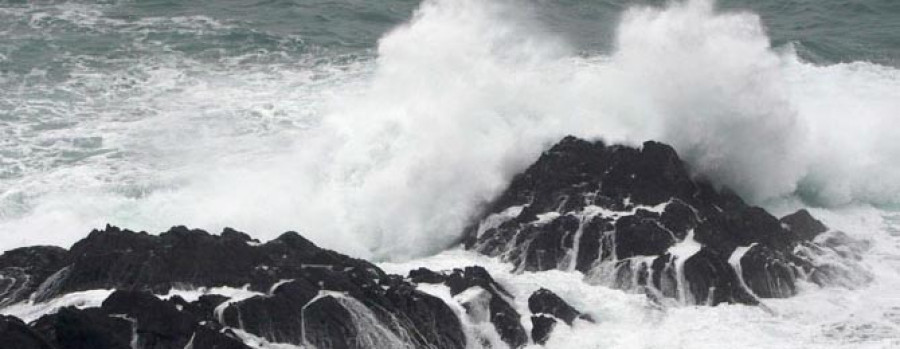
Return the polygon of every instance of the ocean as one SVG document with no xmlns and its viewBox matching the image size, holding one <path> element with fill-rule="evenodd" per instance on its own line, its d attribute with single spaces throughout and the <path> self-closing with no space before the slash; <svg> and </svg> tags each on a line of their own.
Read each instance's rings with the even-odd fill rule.
<svg viewBox="0 0 900 349">
<path fill-rule="evenodd" d="M 229 226 L 265 240 L 294 229 L 323 247 L 380 262 L 390 272 L 425 265 L 479 263 L 525 296 L 541 281 L 565 285 L 560 294 L 602 321 L 571 329 L 571 336 L 556 336 L 547 347 L 660 348 L 886 348 L 900 346 L 900 121 L 900 0 L 730 0 L 642 1 L 382 0 L 153 1 L 7 1 L 0 5 L 0 250 L 39 244 L 69 246 L 93 229 L 109 224 L 157 233 L 177 224 L 217 231 Z M 654 309 L 641 296 L 584 283 L 579 276 L 561 271 L 513 274 L 501 263 L 456 249 L 464 226 L 548 146 L 567 135 L 634 145 L 653 138 L 673 145 L 696 175 L 706 177 L 779 215 L 805 206 L 830 226 L 871 243 L 863 264 L 874 276 L 873 283 L 856 289 L 805 287 L 798 297 L 767 301 L 767 310 L 739 305 Z"/>
</svg>

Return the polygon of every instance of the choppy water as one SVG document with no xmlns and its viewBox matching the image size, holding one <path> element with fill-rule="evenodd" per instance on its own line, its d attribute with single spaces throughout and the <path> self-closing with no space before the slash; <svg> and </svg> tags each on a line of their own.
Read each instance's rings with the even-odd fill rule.
<svg viewBox="0 0 900 349">
<path fill-rule="evenodd" d="M 709 343 L 729 344 L 737 337 L 748 347 L 888 347 L 898 344 L 900 303 L 895 294 L 900 282 L 897 209 L 900 201 L 900 25 L 900 2 L 892 0 L 833 0 L 547 1 L 477 0 L 377 1 L 168 1 L 3 2 L 0 15 L 0 250 L 31 244 L 69 245 L 92 228 L 109 223 L 156 232 L 179 223 L 214 230 L 228 225 L 267 239 L 287 230 L 299 230 L 326 247 L 369 258 L 414 258 L 450 247 L 467 220 L 549 144 L 568 134 L 633 144 L 650 138 L 672 143 L 698 173 L 732 187 L 755 202 L 777 210 L 812 204 L 829 224 L 876 242 L 868 262 L 878 282 L 865 290 L 812 290 L 794 299 L 772 303 L 776 317 L 738 306 L 681 310 L 657 320 L 637 301 L 619 293 L 609 302 L 575 290 L 597 290 L 577 283 L 567 286 L 601 317 L 612 316 L 599 343 L 622 347 L 695 347 L 695 334 Z M 510 283 L 530 283 L 533 276 L 507 276 Z M 645 337 L 660 327 L 665 331 L 652 341 Z M 631 339 L 615 335 L 634 328 Z"/>
</svg>

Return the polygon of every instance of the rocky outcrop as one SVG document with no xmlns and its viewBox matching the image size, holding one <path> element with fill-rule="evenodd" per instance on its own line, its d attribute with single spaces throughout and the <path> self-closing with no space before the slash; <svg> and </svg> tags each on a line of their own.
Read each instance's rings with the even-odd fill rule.
<svg viewBox="0 0 900 349">
<path fill-rule="evenodd" d="M 504 342 L 512 348 L 519 348 L 528 342 L 528 335 L 521 323 L 521 316 L 512 305 L 513 297 L 506 289 L 494 280 L 490 274 L 482 267 L 473 266 L 462 269 L 454 269 L 449 271 L 437 272 L 424 268 L 411 271 L 408 277 L 411 281 L 417 283 L 444 284 L 449 288 L 450 294 L 456 298 L 466 311 L 472 322 L 489 321 Z"/>
<path fill-rule="evenodd" d="M 589 315 L 581 313 L 567 303 L 556 294 L 549 290 L 542 288 L 533 293 L 528 300 L 528 306 L 530 311 L 534 314 L 546 314 L 562 320 L 570 326 L 577 319 L 582 319 L 591 322 L 595 322 Z"/>
<path fill-rule="evenodd" d="M 576 270 L 585 273 L 588 281 L 614 287 L 645 292 L 656 300 L 672 299 L 683 303 L 712 305 L 724 302 L 755 304 L 760 298 L 792 296 L 797 292 L 796 281 L 801 278 L 824 284 L 841 272 L 828 273 L 836 266 L 819 263 L 816 256 L 834 249 L 814 240 L 829 229 L 804 210 L 779 219 L 761 208 L 751 206 L 726 188 L 718 189 L 704 180 L 691 177 L 685 165 L 671 147 L 657 142 L 646 142 L 639 148 L 593 142 L 567 137 L 544 153 L 537 162 L 515 178 L 507 189 L 466 232 L 465 244 L 467 248 L 514 263 L 517 271 Z"/>
<path fill-rule="evenodd" d="M 542 345 L 546 343 L 549 339 L 551 334 L 557 323 L 556 319 L 550 316 L 544 315 L 534 315 L 531 317 L 532 329 L 531 333 L 534 343 Z"/>
<path fill-rule="evenodd" d="M 60 272 L 66 263 L 67 251 L 59 247 L 37 246 L 16 249 L 8 251 L 0 256 L 0 295 L 0 307 L 24 300 L 36 292 L 43 282 L 55 273 Z"/>
<path fill-rule="evenodd" d="M 436 271 L 423 268 L 411 271 L 407 277 L 385 273 L 374 264 L 320 248 L 294 231 L 264 243 L 229 228 L 218 235 L 177 226 L 156 236 L 109 226 L 91 233 L 68 250 L 41 246 L 12 250 L 0 255 L 0 308 L 14 306 L 44 307 L 40 317 L 27 313 L 28 323 L 9 316 L 0 316 L 0 346 L 31 349 L 108 348 L 212 348 L 241 349 L 269 344 L 337 348 L 463 348 L 475 346 L 518 348 L 551 340 L 556 326 L 576 326 L 594 320 L 543 287 L 528 297 L 528 310 L 482 266 Z M 869 245 L 826 227 L 804 210 L 779 219 L 728 191 L 691 177 L 672 147 L 649 141 L 640 148 L 607 145 L 568 137 L 543 154 L 537 162 L 513 180 L 509 187 L 464 234 L 466 247 L 511 262 L 517 272 L 559 269 L 583 273 L 589 282 L 645 293 L 655 301 L 713 305 L 725 302 L 756 304 L 761 298 L 793 296 L 801 279 L 824 285 L 858 286 L 869 281 L 868 273 L 856 263 Z M 98 297 L 90 302 L 78 297 Z"/>
<path fill-rule="evenodd" d="M 289 232 L 272 241 L 261 243 L 240 232 L 227 229 L 219 236 L 178 226 L 157 236 L 109 227 L 92 232 L 69 250 L 40 247 L 14 250 L 0 256 L 0 280 L 12 280 L 2 301 L 7 304 L 24 301 L 39 303 L 74 292 L 99 289 L 116 290 L 97 307 L 82 308 L 64 307 L 27 325 L 14 318 L 3 318 L 0 337 L 23 348 L 249 348 L 244 342 L 246 335 L 270 342 L 334 348 L 405 347 L 465 348 L 467 342 L 457 315 L 442 300 L 416 290 L 415 285 L 398 276 L 387 274 L 373 264 L 318 247 L 298 234 Z M 213 287 L 240 289 L 251 296 L 232 298 L 225 295 L 206 294 L 190 302 L 178 296 L 159 296 L 175 290 L 207 289 Z"/>
<path fill-rule="evenodd" d="M 583 314 L 567 303 L 557 295 L 548 289 L 542 288 L 532 293 L 528 300 L 528 307 L 531 313 L 534 314 L 531 318 L 532 326 L 532 337 L 534 342 L 538 344 L 544 344 L 550 337 L 559 319 L 571 327 L 574 321 L 578 319 L 593 323 L 594 319 L 589 314 Z"/>
<path fill-rule="evenodd" d="M 43 336 L 31 328 L 20 319 L 10 316 L 4 316 L 0 315 L 0 342 L 4 347 L 24 349 L 52 349 L 53 347 Z"/>
</svg>

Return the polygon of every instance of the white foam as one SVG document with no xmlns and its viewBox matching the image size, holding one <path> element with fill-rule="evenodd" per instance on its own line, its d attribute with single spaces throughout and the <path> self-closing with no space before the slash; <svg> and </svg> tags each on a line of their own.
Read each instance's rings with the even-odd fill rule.
<svg viewBox="0 0 900 349">
<path fill-rule="evenodd" d="M 18 144 L 33 144 L 58 155 L 74 146 L 73 137 L 102 136 L 101 155 L 79 150 L 81 160 L 55 167 L 60 158 L 40 155 L 16 144 L 8 147 L 23 175 L 2 183 L 0 200 L 0 249 L 33 244 L 69 244 L 108 222 L 154 233 L 180 223 L 215 231 L 228 225 L 266 239 L 288 230 L 300 230 L 316 243 L 361 257 L 402 259 L 433 253 L 455 243 L 466 224 L 546 147 L 566 134 L 636 144 L 650 138 L 672 143 L 694 170 L 729 186 L 756 203 L 798 192 L 806 199 L 835 205 L 858 201 L 891 203 L 900 198 L 897 129 L 890 124 L 900 107 L 900 74 L 897 69 L 860 62 L 819 67 L 799 60 L 791 51 L 773 49 L 758 16 L 751 13 L 718 13 L 710 0 L 677 1 L 665 8 L 637 7 L 627 11 L 618 27 L 614 51 L 608 54 L 574 53 L 561 37 L 542 27 L 519 1 L 426 0 L 411 20 L 380 39 L 376 59 L 365 58 L 345 64 L 240 64 L 236 61 L 206 63 L 175 55 L 154 56 L 133 65 L 131 70 L 101 71 L 85 66 L 75 70 L 72 80 L 60 84 L 47 80 L 46 73 L 34 72 L 35 88 L 50 93 L 59 89 L 83 98 L 80 104 L 27 100 L 19 107 L 36 115 L 53 115 L 42 122 L 55 125 L 74 119 L 77 125 L 28 134 L 28 125 L 17 126 Z M 202 18 L 186 18 L 177 24 L 187 30 L 216 30 L 218 24 Z M 139 29 L 126 23 L 95 23 L 129 32 Z M 126 93 L 113 81 L 133 81 Z M 81 14 L 86 22 L 101 15 L 88 11 Z"/>
<path fill-rule="evenodd" d="M 75 307 L 81 309 L 95 307 L 99 307 L 106 298 L 113 293 L 113 290 L 89 290 L 69 293 L 53 299 L 40 303 L 29 301 L 14 304 L 0 309 L 0 314 L 15 316 L 27 323 L 38 320 L 42 316 L 56 313 L 59 309 L 67 307 Z"/>
<path fill-rule="evenodd" d="M 556 270 L 543 272 L 510 273 L 511 265 L 467 251 L 451 250 L 425 259 L 400 263 L 381 263 L 381 267 L 390 272 L 404 274 L 408 271 L 422 266 L 437 270 L 475 264 L 485 267 L 516 299 L 514 306 L 522 314 L 528 314 L 527 297 L 541 286 L 549 288 L 576 308 L 590 314 L 598 323 L 576 322 L 573 327 L 557 326 L 545 348 L 579 348 L 592 347 L 615 348 L 789 348 L 793 349 L 810 348 L 838 349 L 863 348 L 889 348 L 900 345 L 897 317 L 900 313 L 900 301 L 895 291 L 900 285 L 900 258 L 900 218 L 896 214 L 865 208 L 836 210 L 813 209 L 812 213 L 831 227 L 848 232 L 853 237 L 879 241 L 861 261 L 876 274 L 875 281 L 867 287 L 850 289 L 839 287 L 822 288 L 802 283 L 799 295 L 784 299 L 766 299 L 765 307 L 722 304 L 714 307 L 686 305 L 659 307 L 649 302 L 646 296 L 586 283 L 581 274 Z M 731 256 L 730 263 L 734 264 L 748 248 L 743 248 Z M 684 248 L 686 255 L 695 249 Z"/>
</svg>

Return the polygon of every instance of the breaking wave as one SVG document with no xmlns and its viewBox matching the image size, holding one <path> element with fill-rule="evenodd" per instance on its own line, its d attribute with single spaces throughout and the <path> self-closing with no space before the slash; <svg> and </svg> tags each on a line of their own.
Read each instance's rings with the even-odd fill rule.
<svg viewBox="0 0 900 349">
<path fill-rule="evenodd" d="M 69 244 L 91 229 L 109 223 L 158 232 L 178 223 L 211 229 L 231 226 L 264 238 L 297 228 L 321 245 L 363 257 L 401 259 L 432 253 L 455 243 L 470 218 L 548 146 L 566 134 L 632 144 L 653 138 L 674 145 L 696 174 L 732 188 L 759 205 L 797 198 L 810 205 L 830 207 L 861 204 L 900 205 L 900 133 L 891 123 L 900 111 L 900 70 L 867 62 L 818 65 L 801 60 L 790 45 L 774 48 L 758 15 L 748 12 L 723 12 L 710 0 L 689 0 L 662 7 L 633 7 L 622 14 L 611 53 L 579 52 L 562 34 L 540 24 L 535 9 L 513 1 L 425 0 L 408 22 L 381 37 L 374 55 L 306 56 L 302 62 L 287 63 L 275 52 L 252 52 L 214 60 L 179 54 L 156 57 L 124 69 L 97 72 L 86 65 L 61 84 L 66 93 L 107 92 L 83 103 L 29 105 L 48 109 L 69 106 L 96 117 L 72 127 L 50 123 L 52 138 L 71 147 L 58 151 L 51 162 L 26 163 L 19 172 L 5 174 L 0 201 L 2 249 L 35 243 Z M 235 29 L 196 18 L 181 22 L 187 32 Z M 113 22 L 121 30 L 147 30 L 148 22 L 136 28 Z M 43 159 L 44 154 L 15 153 L 20 157 Z M 44 166 L 58 166 L 42 172 L 27 169 Z M 27 130 L 9 133 L 23 138 Z"/>
</svg>

